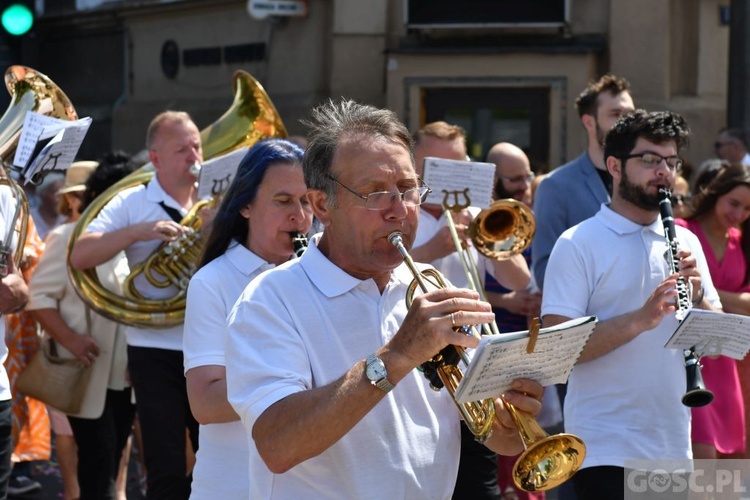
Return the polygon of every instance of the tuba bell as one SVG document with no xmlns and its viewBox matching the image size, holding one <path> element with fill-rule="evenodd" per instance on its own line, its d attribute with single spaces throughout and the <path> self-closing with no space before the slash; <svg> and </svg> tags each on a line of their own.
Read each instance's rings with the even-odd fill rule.
<svg viewBox="0 0 750 500">
<path fill-rule="evenodd" d="M 145 328 L 168 328 L 182 323 L 184 319 L 187 285 L 198 263 L 202 250 L 200 209 L 212 201 L 205 200 L 196 202 L 180 223 L 190 229 L 177 240 L 161 244 L 149 258 L 132 269 L 123 286 L 123 295 L 116 294 L 106 289 L 99 281 L 95 268 L 80 271 L 75 269 L 68 263 L 70 278 L 78 294 L 90 307 L 103 316 L 123 324 Z M 287 136 L 286 130 L 272 102 L 259 82 L 245 71 L 236 71 L 233 78 L 234 101 L 228 110 L 216 121 L 201 131 L 201 135 L 204 157 L 208 159 L 225 154 L 244 146 L 249 146 L 262 139 Z M 149 163 L 118 182 L 96 198 L 82 214 L 73 231 L 68 246 L 68 256 L 76 241 L 107 203 L 121 191 L 148 183 L 154 175 L 154 166 Z M 141 274 L 153 285 L 161 288 L 174 287 L 176 292 L 172 297 L 159 300 L 145 298 L 133 287 L 133 280 Z"/>
<path fill-rule="evenodd" d="M 0 185 L 8 186 L 16 200 L 13 217 L 8 224 L 8 231 L 0 243 L 0 276 L 5 277 L 10 269 L 10 256 L 13 252 L 13 240 L 17 239 L 16 249 L 22 249 L 26 241 L 29 212 L 28 202 L 24 191 L 13 178 L 12 173 L 13 157 L 17 149 L 26 114 L 30 111 L 60 119 L 77 120 L 77 114 L 70 100 L 60 88 L 47 76 L 29 67 L 15 65 L 8 68 L 5 73 L 5 85 L 11 96 L 11 104 L 0 119 L 0 157 L 3 167 L 0 177 Z M 23 251 L 16 251 L 13 264 L 17 270 L 20 266 L 23 255 Z"/>
<path fill-rule="evenodd" d="M 585 455 L 585 445 L 579 437 L 569 434 L 548 435 L 530 414 L 526 413 L 503 401 L 515 424 L 524 445 L 524 450 L 514 464 L 513 481 L 518 488 L 529 492 L 550 490 L 570 479 L 581 466 Z M 480 253 L 492 259 L 508 259 L 523 252 L 531 243 L 535 231 L 536 223 L 532 212 L 525 204 L 512 199 L 496 200 L 490 208 L 482 211 L 471 222 L 468 232 L 473 244 Z M 463 376 L 459 363 L 468 366 L 470 360 L 462 347 L 448 346 L 421 367 L 432 388 L 438 390 L 445 387 L 453 398 L 468 428 L 480 443 L 488 438 L 495 418 L 494 400 L 490 399 L 468 403 L 460 403 L 455 400 L 455 392 Z M 439 272 L 433 269 L 419 271 L 404 246 L 400 232 L 394 232 L 387 238 L 401 253 L 414 278 L 407 290 L 406 303 L 410 307 L 417 287 L 426 293 L 428 283 L 434 288 L 444 288 L 445 284 Z M 460 241 L 446 201 L 444 201 L 444 212 L 457 250 L 461 259 L 468 281 L 483 300 L 487 301 L 472 253 Z M 469 325 L 455 327 L 464 333 L 479 336 L 479 328 Z M 494 321 L 491 325 L 481 325 L 481 331 L 487 334 L 498 334 L 498 328 Z"/>
</svg>

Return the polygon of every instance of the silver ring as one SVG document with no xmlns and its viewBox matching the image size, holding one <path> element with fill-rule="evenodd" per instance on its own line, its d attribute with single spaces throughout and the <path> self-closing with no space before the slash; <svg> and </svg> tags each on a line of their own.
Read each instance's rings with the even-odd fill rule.
<svg viewBox="0 0 750 500">
<path fill-rule="evenodd" d="M 455 320 L 454 318 L 454 314 L 452 311 L 450 314 L 451 323 L 453 328 L 457 327 L 456 326 Z"/>
</svg>

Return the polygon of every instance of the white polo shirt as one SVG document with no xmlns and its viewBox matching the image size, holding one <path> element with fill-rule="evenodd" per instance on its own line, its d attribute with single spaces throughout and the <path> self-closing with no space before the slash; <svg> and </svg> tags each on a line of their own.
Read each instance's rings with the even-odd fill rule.
<svg viewBox="0 0 750 500">
<path fill-rule="evenodd" d="M 641 333 L 633 340 L 594 360 L 577 364 L 570 375 L 564 408 L 565 430 L 582 438 L 588 448 L 583 468 L 606 465 L 623 467 L 626 459 L 688 459 L 692 456 L 690 438 L 690 409 L 680 402 L 686 390 L 686 377 L 682 351 L 663 347 L 679 324 L 673 314 L 665 317 L 655 329 Z M 553 314 L 574 318 L 593 315 L 603 321 L 641 308 L 655 288 L 670 274 L 665 256 L 668 249 L 660 216 L 649 226 L 640 226 L 603 205 L 595 216 L 564 232 L 555 245 L 547 267 L 542 307 L 542 315 Z M 690 250 L 697 260 L 707 298 L 715 307 L 721 307 L 718 294 L 713 286 L 702 248 L 696 236 L 678 225 L 676 235 L 681 247 Z"/>
<path fill-rule="evenodd" d="M 15 212 L 16 200 L 10 188 L 6 185 L 0 185 L 0 245 L 4 245 L 6 236 L 9 229 L 13 227 L 13 217 Z M 0 401 L 6 401 L 12 398 L 8 376 L 4 364 L 8 355 L 8 348 L 6 342 L 6 318 L 0 316 L 0 336 L 3 340 L 0 344 Z M 14 253 L 24 250 L 18 247 L 18 239 L 14 231 L 10 246 L 12 252 L 8 258 L 12 259 Z"/>
<path fill-rule="evenodd" d="M 226 317 L 237 299 L 250 281 L 262 272 L 273 267 L 244 246 L 233 240 L 226 252 L 200 269 L 191 279 L 189 284 L 185 317 L 183 349 L 185 372 L 193 368 L 210 365 L 225 366 L 226 328 Z M 247 498 L 249 493 L 248 466 L 248 441 L 241 421 L 227 423 L 200 425 L 199 444 L 191 489 L 191 500 L 226 498 Z"/>
<path fill-rule="evenodd" d="M 404 264 L 396 269 L 382 294 L 372 279 L 362 281 L 351 276 L 328 260 L 316 247 L 320 237 L 316 235 L 302 257 L 262 274 L 249 285 L 230 314 L 227 353 L 227 381 L 229 400 L 240 416 L 249 437 L 257 418 L 273 404 L 287 396 L 334 382 L 353 366 L 381 347 L 395 335 L 406 315 L 405 294 L 412 277 Z M 447 391 L 434 392 L 421 373 L 414 369 L 345 436 L 322 453 L 279 475 L 270 473 L 252 443 L 250 459 L 251 498 L 261 499 L 316 498 L 382 498 L 445 499 L 451 497 L 457 474 L 460 443 L 459 414 Z"/>
<path fill-rule="evenodd" d="M 159 203 L 163 201 L 166 205 L 179 211 L 183 217 L 189 213 L 162 189 L 155 175 L 147 186 L 141 185 L 120 192 L 104 206 L 97 216 L 87 227 L 87 231 L 107 233 L 140 223 L 149 221 L 172 220 Z M 129 345 L 174 350 L 182 350 L 182 324 L 164 329 L 143 329 L 130 326 L 126 327 L 126 337 Z M 131 268 L 147 259 L 161 243 L 159 239 L 137 242 L 124 250 Z M 175 295 L 177 289 L 172 286 L 160 289 L 151 285 L 142 274 L 134 282 L 137 289 L 148 299 L 165 299 Z"/>
<path fill-rule="evenodd" d="M 471 288 L 464 270 L 459 253 L 455 251 L 429 263 L 438 270 L 455 286 L 461 288 Z M 420 209 L 419 222 L 413 248 L 419 247 L 425 244 L 432 238 L 444 227 L 448 225 L 444 211 L 437 219 L 424 209 Z M 485 273 L 488 272 L 495 277 L 494 267 L 488 263 L 488 259 L 479 253 L 473 245 L 468 249 L 476 264 L 482 287 L 484 287 Z M 480 209 L 476 207 L 467 208 L 473 218 L 480 213 Z"/>
</svg>

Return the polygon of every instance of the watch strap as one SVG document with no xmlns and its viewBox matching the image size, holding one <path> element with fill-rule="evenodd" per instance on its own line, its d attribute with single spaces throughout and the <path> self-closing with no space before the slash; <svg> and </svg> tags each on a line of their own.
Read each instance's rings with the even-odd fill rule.
<svg viewBox="0 0 750 500">
<path fill-rule="evenodd" d="M 387 379 L 387 372 L 386 376 L 379 379 L 375 380 L 370 379 L 370 383 L 374 386 L 387 393 L 389 392 L 396 386 Z M 382 361 L 377 355 L 373 353 L 366 358 L 366 367 L 375 362 L 378 361 L 382 364 Z"/>
</svg>

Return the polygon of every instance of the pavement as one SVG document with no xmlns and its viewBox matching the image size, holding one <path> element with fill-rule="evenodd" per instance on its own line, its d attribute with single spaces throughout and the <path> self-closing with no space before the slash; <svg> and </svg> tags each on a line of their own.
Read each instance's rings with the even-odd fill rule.
<svg viewBox="0 0 750 500">
<path fill-rule="evenodd" d="M 42 489 L 25 495 L 7 496 L 12 500 L 64 500 L 64 492 L 62 480 L 56 457 L 54 453 L 54 441 L 53 439 L 52 456 L 49 461 L 35 461 L 31 462 L 31 473 L 30 478 L 42 484 Z M 140 489 L 140 475 L 136 464 L 137 458 L 131 454 L 131 459 L 129 463 L 127 488 L 126 493 L 128 500 L 145 500 L 146 497 L 142 493 Z"/>
</svg>

